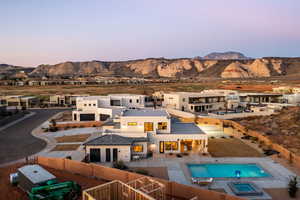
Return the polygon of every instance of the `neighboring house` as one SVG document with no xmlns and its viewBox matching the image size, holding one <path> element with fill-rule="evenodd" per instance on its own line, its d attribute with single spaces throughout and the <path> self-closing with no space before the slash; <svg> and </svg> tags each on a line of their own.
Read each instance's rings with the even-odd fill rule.
<svg viewBox="0 0 300 200">
<path fill-rule="evenodd" d="M 201 93 L 181 92 L 176 92 L 172 93 L 165 93 L 164 96 L 163 106 L 167 108 L 177 109 L 178 110 L 192 112 L 204 112 L 225 109 L 226 105 L 225 96 L 224 94 L 216 93 L 217 94 L 211 93 Z"/>
<path fill-rule="evenodd" d="M 5 99 L 7 103 L 7 106 L 12 107 L 16 107 L 23 108 L 21 107 L 28 108 L 38 107 L 40 102 L 38 97 L 32 96 L 24 96 L 19 95 L 15 96 L 5 96 Z"/>
<path fill-rule="evenodd" d="M 300 103 L 300 93 L 295 93 L 293 94 L 287 94 L 283 95 L 284 102 L 288 103 L 289 104 L 299 105 Z"/>
<path fill-rule="evenodd" d="M 50 97 L 50 102 L 49 100 L 50 106 L 76 106 L 76 99 L 79 97 L 86 97 L 90 95 L 53 95 L 51 96 Z"/>
<path fill-rule="evenodd" d="M 127 109 L 120 113 L 122 114 L 107 126 L 103 125 L 103 135 L 84 144 L 86 148 L 86 152 L 92 162 L 109 162 L 119 160 L 128 161 L 147 157 L 151 153 L 160 154 L 167 153 L 181 153 L 185 152 L 198 153 L 207 153 L 208 136 L 194 123 L 189 123 L 175 122 L 166 110 L 160 109 Z"/>
<path fill-rule="evenodd" d="M 283 96 L 282 94 L 264 93 L 240 93 L 239 95 L 240 99 L 240 103 L 243 105 L 248 104 L 258 104 L 275 103 L 283 103 Z"/>
<path fill-rule="evenodd" d="M 81 97 L 77 97 L 76 102 L 76 110 L 73 111 L 73 121 L 104 121 L 117 115 L 120 115 L 122 111 L 126 108 L 141 108 L 148 107 L 153 105 L 153 101 L 151 101 L 150 97 L 144 95 L 124 94 L 112 94 L 114 95 L 102 96 L 95 96 Z"/>
</svg>

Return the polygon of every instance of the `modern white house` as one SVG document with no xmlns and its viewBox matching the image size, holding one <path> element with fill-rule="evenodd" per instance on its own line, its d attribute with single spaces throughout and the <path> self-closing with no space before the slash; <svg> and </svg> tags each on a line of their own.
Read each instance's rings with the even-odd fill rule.
<svg viewBox="0 0 300 200">
<path fill-rule="evenodd" d="M 150 153 L 153 154 L 193 152 L 196 153 L 207 153 L 208 136 L 195 124 L 191 123 L 176 122 L 174 119 L 173 120 L 167 111 L 162 109 L 143 108 L 145 109 L 127 109 L 122 112 L 121 115 L 108 124 L 103 126 L 103 131 L 102 136 L 91 140 L 85 143 L 86 152 L 89 156 L 91 162 L 110 162 L 118 160 L 128 161 L 147 157 Z"/>
<path fill-rule="evenodd" d="M 165 93 L 164 96 L 163 107 L 168 108 L 176 109 L 178 110 L 190 112 L 201 112 L 225 109 L 226 105 L 225 96 L 225 94 L 217 93 L 201 93 L 181 92 L 175 92 L 171 93 Z"/>
<path fill-rule="evenodd" d="M 131 109 L 148 107 L 153 105 L 153 103 L 149 97 L 144 95 L 124 94 L 113 94 L 106 96 L 95 96 L 77 97 L 76 102 L 76 109 L 72 113 L 72 117 L 73 121 L 104 121 L 109 118 L 113 118 L 117 115 L 120 115 L 123 110 L 127 108 L 131 108 Z"/>
</svg>

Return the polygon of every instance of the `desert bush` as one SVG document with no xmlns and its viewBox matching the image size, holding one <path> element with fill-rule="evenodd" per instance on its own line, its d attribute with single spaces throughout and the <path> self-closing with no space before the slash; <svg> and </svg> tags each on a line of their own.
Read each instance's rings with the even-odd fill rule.
<svg viewBox="0 0 300 200">
<path fill-rule="evenodd" d="M 175 155 L 178 157 L 181 158 L 182 156 L 180 153 Z"/>
<path fill-rule="evenodd" d="M 133 172 L 144 175 L 149 175 L 149 172 L 147 170 L 143 169 L 138 169 Z"/>
<path fill-rule="evenodd" d="M 297 177 L 298 176 L 294 176 L 294 177 L 290 179 L 288 186 L 288 188 L 289 196 L 293 198 L 297 196 L 296 195 L 298 189 L 297 184 L 298 184 Z"/>
<path fill-rule="evenodd" d="M 124 170 L 128 169 L 128 166 L 126 165 L 125 164 L 122 160 L 117 161 L 113 162 L 113 168 L 120 169 L 120 170 Z"/>
</svg>

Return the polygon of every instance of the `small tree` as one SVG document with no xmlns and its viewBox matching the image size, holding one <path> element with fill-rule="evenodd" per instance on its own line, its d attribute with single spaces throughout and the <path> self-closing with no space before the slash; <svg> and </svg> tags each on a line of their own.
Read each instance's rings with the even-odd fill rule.
<svg viewBox="0 0 300 200">
<path fill-rule="evenodd" d="M 296 198 L 296 194 L 298 189 L 297 184 L 298 184 L 297 177 L 298 176 L 294 176 L 289 182 L 288 186 L 288 190 L 290 197 L 294 198 L 295 196 Z"/>
</svg>

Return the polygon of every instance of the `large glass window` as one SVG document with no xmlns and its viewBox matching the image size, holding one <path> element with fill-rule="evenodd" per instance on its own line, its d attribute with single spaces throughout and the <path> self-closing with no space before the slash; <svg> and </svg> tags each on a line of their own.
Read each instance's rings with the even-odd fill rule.
<svg viewBox="0 0 300 200">
<path fill-rule="evenodd" d="M 128 122 L 127 125 L 130 126 L 137 126 L 137 122 Z"/>
<path fill-rule="evenodd" d="M 153 123 L 151 122 L 145 122 L 144 125 L 144 131 L 153 131 L 154 130 Z"/>
<path fill-rule="evenodd" d="M 166 141 L 164 142 L 165 148 L 166 151 L 178 150 L 178 142 L 172 141 Z"/>
<path fill-rule="evenodd" d="M 167 130 L 167 122 L 158 122 L 158 130 Z"/>
<path fill-rule="evenodd" d="M 133 152 L 143 152 L 143 145 L 134 145 L 132 148 Z"/>
</svg>

